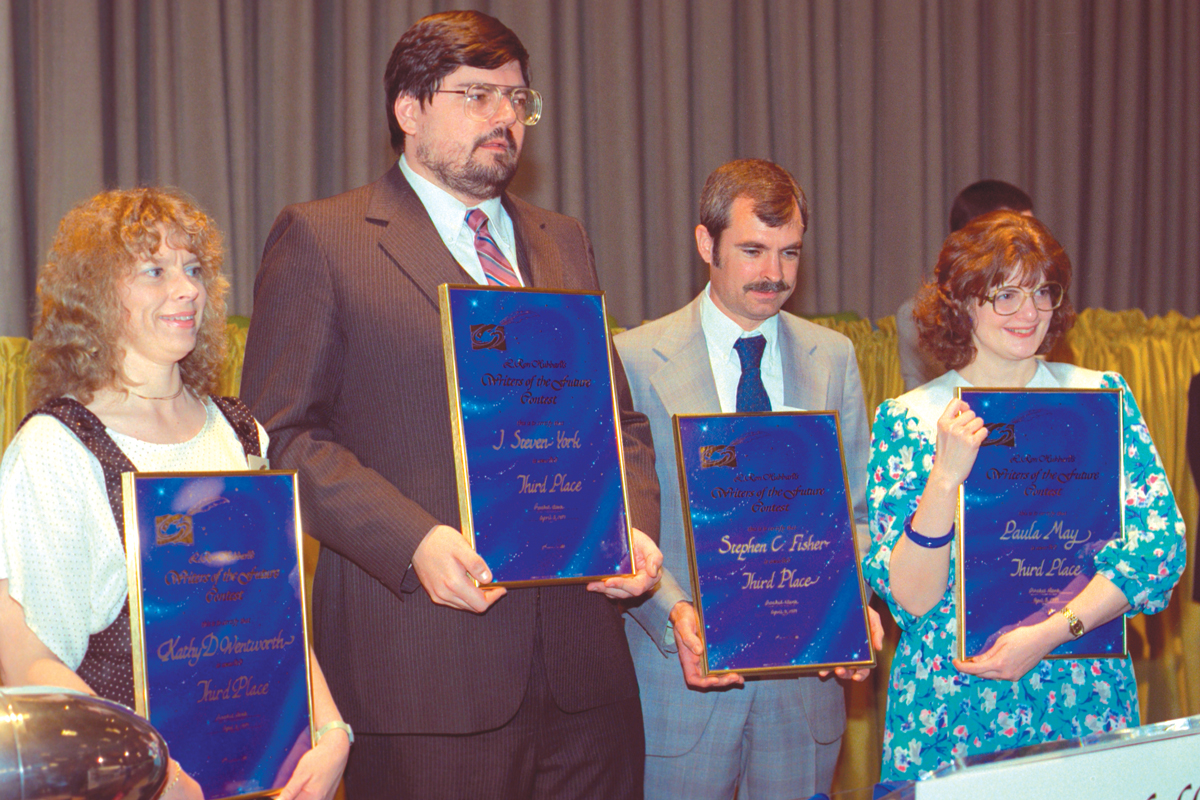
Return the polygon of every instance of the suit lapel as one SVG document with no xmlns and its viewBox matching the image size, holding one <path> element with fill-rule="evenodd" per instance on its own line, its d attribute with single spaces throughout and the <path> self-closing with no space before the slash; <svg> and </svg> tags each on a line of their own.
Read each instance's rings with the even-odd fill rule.
<svg viewBox="0 0 1200 800">
<path fill-rule="evenodd" d="M 667 362 L 651 377 L 651 383 L 669 415 L 678 414 L 704 414 L 721 413 L 720 403 L 712 373 L 707 346 L 700 321 L 699 297 L 683 310 L 681 324 L 668 328 L 653 348 Z"/>
<path fill-rule="evenodd" d="M 565 285 L 565 275 L 559 249 L 545 230 L 545 224 L 539 221 L 530 213 L 528 205 L 505 194 L 501 200 L 513 223 L 518 264 L 527 287 L 560 287 Z"/>
<path fill-rule="evenodd" d="M 807 410 L 824 410 L 827 406 L 826 400 L 829 376 L 826 369 L 815 369 L 817 345 L 806 339 L 796 321 L 781 313 L 779 328 L 781 355 L 783 370 L 784 402 L 787 406 Z"/>
<path fill-rule="evenodd" d="M 367 219 L 386 224 L 379 238 L 379 245 L 387 254 L 429 299 L 435 307 L 438 303 L 438 286 L 443 283 L 460 284 L 475 284 L 474 280 L 466 273 L 449 252 L 420 201 L 404 177 L 398 166 L 394 165 L 374 186 L 367 210 Z"/>
</svg>

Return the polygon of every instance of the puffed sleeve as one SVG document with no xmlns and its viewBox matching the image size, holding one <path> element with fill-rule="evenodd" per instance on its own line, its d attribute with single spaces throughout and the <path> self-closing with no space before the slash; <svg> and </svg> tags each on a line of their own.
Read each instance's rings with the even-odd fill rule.
<svg viewBox="0 0 1200 800">
<path fill-rule="evenodd" d="M 1115 373 L 1106 373 L 1100 384 L 1105 388 L 1121 389 L 1123 401 L 1123 416 L 1125 542 L 1113 540 L 1096 555 L 1096 568 L 1122 591 L 1132 606 L 1129 614 L 1161 612 L 1168 604 L 1173 590 L 1186 566 L 1186 529 L 1158 454 L 1132 392 L 1123 377 Z"/>
<path fill-rule="evenodd" d="M 864 564 L 864 576 L 870 587 L 886 600 L 897 624 L 907 631 L 919 620 L 897 604 L 890 590 L 889 567 L 892 550 L 903 533 L 904 522 L 916 509 L 933 464 L 934 445 L 920 427 L 916 418 L 900 402 L 887 399 L 877 410 L 872 432 L 872 441 L 867 481 L 868 524 L 871 542 Z M 954 575 L 953 564 L 949 574 Z"/>
<path fill-rule="evenodd" d="M 86 651 L 89 636 L 111 624 L 124 604 L 127 585 L 124 554 L 105 490 L 101 465 L 59 421 L 41 414 L 25 424 L 10 445 L 0 466 L 0 515 L 10 595 L 23 606 L 28 627 L 71 670 L 78 668 Z"/>
</svg>

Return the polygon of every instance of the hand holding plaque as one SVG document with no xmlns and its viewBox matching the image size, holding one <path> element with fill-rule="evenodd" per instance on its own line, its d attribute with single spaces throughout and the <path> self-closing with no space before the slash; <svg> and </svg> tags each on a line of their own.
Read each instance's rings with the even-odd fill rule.
<svg viewBox="0 0 1200 800">
<path fill-rule="evenodd" d="M 414 552 L 412 564 L 420 582 L 434 603 L 481 614 L 507 592 L 504 587 L 489 587 L 480 585 L 491 583 L 492 575 L 482 557 L 469 545 L 460 532 L 446 525 L 439 525 L 432 528 Z"/>
<path fill-rule="evenodd" d="M 699 632 L 699 624 L 693 603 L 681 601 L 676 603 L 670 614 L 670 619 L 682 671 L 686 684 L 697 689 L 711 689 L 744 684 L 744 679 L 740 674 L 733 672 L 707 674 L 705 668 L 705 644 Z"/>
</svg>

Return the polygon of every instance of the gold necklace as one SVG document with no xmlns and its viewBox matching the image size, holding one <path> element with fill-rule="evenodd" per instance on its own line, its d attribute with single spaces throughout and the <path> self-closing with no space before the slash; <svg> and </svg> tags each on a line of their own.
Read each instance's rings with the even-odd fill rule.
<svg viewBox="0 0 1200 800">
<path fill-rule="evenodd" d="M 173 400 L 181 395 L 185 387 L 181 384 L 178 390 L 173 394 L 166 396 L 160 396 L 156 397 L 146 396 L 136 392 L 127 389 L 130 393 L 144 400 L 154 401 Z"/>
</svg>

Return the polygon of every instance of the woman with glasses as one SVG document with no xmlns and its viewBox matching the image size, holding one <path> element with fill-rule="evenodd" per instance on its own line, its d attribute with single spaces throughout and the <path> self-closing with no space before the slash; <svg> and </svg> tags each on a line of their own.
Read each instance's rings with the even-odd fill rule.
<svg viewBox="0 0 1200 800">
<path fill-rule="evenodd" d="M 983 215 L 947 238 L 930 281 L 918 293 L 915 312 L 921 346 L 950 370 L 945 375 L 880 406 L 875 419 L 868 482 L 869 521 L 872 543 L 863 568 L 873 589 L 886 599 L 903 633 L 892 664 L 881 771 L 884 780 L 925 778 L 957 757 L 1139 725 L 1136 683 L 1128 659 L 1044 659 L 1053 649 L 1122 614 L 1154 613 L 1165 608 L 1186 562 L 1184 527 L 1159 458 L 1129 387 L 1121 376 L 1041 360 L 1073 323 L 1075 314 L 1068 298 L 1072 267 L 1062 247 L 1038 220 L 1005 210 Z M 956 629 L 954 525 L 958 493 L 987 434 L 982 421 L 954 392 L 960 386 L 1023 388 L 1116 388 L 1124 398 L 1125 542 L 1112 541 L 1095 555 L 1096 576 L 1062 612 L 1004 634 L 985 652 L 965 662 L 955 660 Z"/>
</svg>

